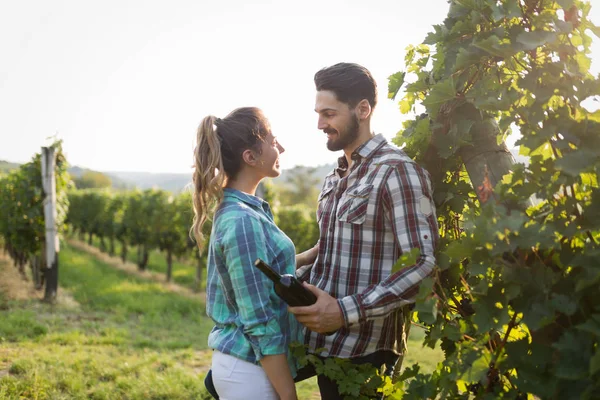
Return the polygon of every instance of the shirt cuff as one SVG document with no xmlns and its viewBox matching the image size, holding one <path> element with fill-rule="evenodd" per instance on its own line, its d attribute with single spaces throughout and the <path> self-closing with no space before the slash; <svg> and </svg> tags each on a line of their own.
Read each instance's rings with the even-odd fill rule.
<svg viewBox="0 0 600 400">
<path fill-rule="evenodd" d="M 257 361 L 268 355 L 274 355 L 287 353 L 288 344 L 288 340 L 278 328 L 278 324 L 277 319 L 273 318 L 265 324 L 254 326 L 251 332 L 247 332 L 247 338 L 255 354 Z"/>
<path fill-rule="evenodd" d="M 366 320 L 366 316 L 362 310 L 359 302 L 360 300 L 357 295 L 351 295 L 338 300 L 338 303 L 342 311 L 345 326 L 347 327 L 353 324 L 362 322 Z"/>
</svg>

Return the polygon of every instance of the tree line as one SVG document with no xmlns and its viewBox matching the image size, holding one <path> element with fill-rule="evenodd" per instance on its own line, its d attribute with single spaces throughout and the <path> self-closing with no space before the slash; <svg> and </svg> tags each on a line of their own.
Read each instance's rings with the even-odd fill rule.
<svg viewBox="0 0 600 400">
<path fill-rule="evenodd" d="M 130 251 L 136 251 L 136 262 L 139 269 L 145 271 L 151 250 L 157 250 L 164 254 L 167 266 L 166 280 L 170 281 L 172 276 L 173 260 L 178 259 L 193 260 L 196 266 L 196 289 L 201 290 L 202 274 L 206 264 L 207 246 L 199 250 L 190 233 L 193 217 L 192 199 L 191 192 L 187 191 L 175 195 L 170 192 L 158 189 L 136 190 L 121 192 L 97 189 L 69 190 L 68 197 L 70 205 L 66 222 L 69 227 L 69 232 L 92 245 L 96 237 L 101 251 L 115 257 L 118 247 L 121 259 L 125 262 Z M 314 210 L 304 205 L 281 206 L 277 200 L 277 195 L 273 186 L 268 186 L 263 192 L 264 198 L 273 205 L 274 217 L 279 226 L 294 242 L 298 251 L 302 251 L 314 245 L 318 239 L 318 229 Z M 209 220 L 203 229 L 208 242 L 212 225 Z"/>
</svg>

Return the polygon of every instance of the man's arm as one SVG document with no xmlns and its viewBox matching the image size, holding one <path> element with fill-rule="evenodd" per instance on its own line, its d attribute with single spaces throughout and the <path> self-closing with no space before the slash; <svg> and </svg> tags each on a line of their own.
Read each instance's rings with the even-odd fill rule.
<svg viewBox="0 0 600 400">
<path fill-rule="evenodd" d="M 313 247 L 303 252 L 296 255 L 296 269 L 299 269 L 304 266 L 308 265 L 312 265 L 316 259 L 318 254 L 318 241 Z"/>
<path fill-rule="evenodd" d="M 407 253 L 416 247 L 421 252 L 416 264 L 392 274 L 378 284 L 371 286 L 361 293 L 345 297 L 338 300 L 342 312 L 345 326 L 364 322 L 373 318 L 383 317 L 401 306 L 412 303 L 418 291 L 419 285 L 432 271 L 435 265 L 434 251 L 437 244 L 439 235 L 431 185 L 427 172 L 415 163 L 405 162 L 393 168 L 383 187 L 383 203 L 390 220 L 396 241 L 402 253 Z"/>
</svg>

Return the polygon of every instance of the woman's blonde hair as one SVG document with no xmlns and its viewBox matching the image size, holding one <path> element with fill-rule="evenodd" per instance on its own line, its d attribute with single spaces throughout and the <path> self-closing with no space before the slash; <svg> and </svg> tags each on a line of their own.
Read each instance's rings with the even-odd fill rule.
<svg viewBox="0 0 600 400">
<path fill-rule="evenodd" d="M 190 233 L 195 239 L 199 248 L 203 247 L 204 237 L 202 230 L 203 225 L 223 198 L 223 188 L 228 179 L 234 179 L 242 166 L 242 154 L 246 149 L 260 150 L 260 144 L 268 134 L 270 129 L 268 122 L 260 109 L 253 107 L 243 107 L 235 110 L 222 120 L 211 115 L 204 118 L 197 129 L 197 143 L 194 150 L 193 197 L 194 218 Z"/>
</svg>

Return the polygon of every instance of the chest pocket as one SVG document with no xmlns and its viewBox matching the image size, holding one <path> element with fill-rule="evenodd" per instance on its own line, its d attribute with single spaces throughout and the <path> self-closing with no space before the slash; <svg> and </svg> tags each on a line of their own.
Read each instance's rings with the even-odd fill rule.
<svg viewBox="0 0 600 400">
<path fill-rule="evenodd" d="M 373 184 L 361 184 L 363 185 L 358 185 L 350 189 L 348 189 L 340 203 L 338 210 L 338 220 L 354 224 L 363 224 L 367 215 L 367 210 L 371 193 L 373 188 Z"/>
</svg>

